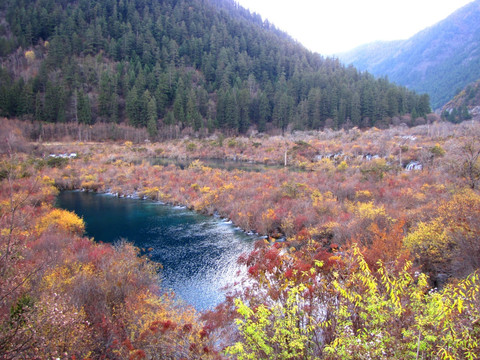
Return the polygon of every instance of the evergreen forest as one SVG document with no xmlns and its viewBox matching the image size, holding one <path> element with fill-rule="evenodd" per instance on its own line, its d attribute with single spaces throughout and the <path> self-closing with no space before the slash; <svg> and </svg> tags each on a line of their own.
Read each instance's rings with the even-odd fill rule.
<svg viewBox="0 0 480 360">
<path fill-rule="evenodd" d="M 242 134 L 253 128 L 261 132 L 354 127 L 385 127 L 407 113 L 412 122 L 430 112 L 429 97 L 392 84 L 385 78 L 375 78 L 370 74 L 342 64 L 336 58 L 327 58 L 309 51 L 273 25 L 230 0 L 77 0 L 5 0 L 0 5 L 0 57 L 0 116 L 55 123 L 74 122 L 83 124 L 104 123 L 121 123 L 148 129 L 150 139 L 196 133 L 206 134 L 218 130 L 228 134 Z"/>
</svg>

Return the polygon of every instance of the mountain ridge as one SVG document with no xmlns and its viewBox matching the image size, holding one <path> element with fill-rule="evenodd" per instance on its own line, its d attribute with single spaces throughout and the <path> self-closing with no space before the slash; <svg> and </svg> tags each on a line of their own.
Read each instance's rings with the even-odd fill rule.
<svg viewBox="0 0 480 360">
<path fill-rule="evenodd" d="M 478 21 L 480 17 L 480 1 L 476 0 L 458 10 L 445 19 L 421 31 L 408 39 L 391 42 L 377 42 L 373 44 L 365 44 L 349 52 L 336 55 L 339 59 L 347 64 L 352 64 L 361 70 L 366 70 L 377 76 L 387 76 L 392 81 L 415 91 L 429 93 L 433 108 L 440 108 L 454 96 L 456 91 L 463 88 L 469 83 L 480 78 L 480 25 Z"/>
</svg>

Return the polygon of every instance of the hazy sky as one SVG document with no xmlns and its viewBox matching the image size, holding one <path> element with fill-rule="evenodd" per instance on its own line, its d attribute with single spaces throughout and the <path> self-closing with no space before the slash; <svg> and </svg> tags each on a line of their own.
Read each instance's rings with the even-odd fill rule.
<svg viewBox="0 0 480 360">
<path fill-rule="evenodd" d="M 244 7 L 261 15 L 263 19 L 267 19 L 278 28 L 286 32 L 312 51 L 316 51 L 323 55 L 328 55 L 349 50 L 357 46 L 377 40 L 392 40 L 405 39 L 445 18 L 459 8 L 473 0 L 323 0 L 235 0 Z"/>
</svg>

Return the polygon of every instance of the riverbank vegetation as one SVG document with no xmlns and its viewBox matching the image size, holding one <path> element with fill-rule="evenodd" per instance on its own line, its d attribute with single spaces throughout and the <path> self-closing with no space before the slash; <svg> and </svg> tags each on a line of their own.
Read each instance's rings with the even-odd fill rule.
<svg viewBox="0 0 480 360">
<path fill-rule="evenodd" d="M 314 132 L 280 136 L 187 138 L 160 143 L 84 143 L 78 142 L 32 143 L 25 140 L 25 123 L 3 120 L 1 178 L 0 348 L 7 358 L 35 357 L 86 358 L 209 358 L 350 359 L 375 358 L 476 359 L 480 350 L 480 302 L 478 273 L 480 254 L 480 129 L 477 123 L 448 124 L 440 123 L 410 128 Z M 265 234 L 268 238 L 238 260 L 247 268 L 245 286 L 232 291 L 218 308 L 202 315 L 177 302 L 172 295 L 158 292 L 157 266 L 128 244 L 107 245 L 82 237 L 84 222 L 73 214 L 52 207 L 56 191 L 71 189 L 111 193 L 117 196 L 132 196 L 183 205 L 195 210 L 228 218 L 245 230 Z M 206 166 L 201 159 L 215 158 L 286 165 L 281 169 L 267 168 L 262 172 L 230 171 Z M 155 165 L 156 156 L 191 160 L 187 168 Z M 409 171 L 405 168 L 414 161 L 419 165 Z"/>
</svg>

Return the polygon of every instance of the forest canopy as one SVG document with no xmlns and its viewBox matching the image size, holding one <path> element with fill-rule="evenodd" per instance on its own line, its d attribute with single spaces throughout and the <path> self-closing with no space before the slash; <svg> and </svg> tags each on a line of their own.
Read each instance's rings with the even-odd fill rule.
<svg viewBox="0 0 480 360">
<path fill-rule="evenodd" d="M 412 122 L 430 112 L 429 97 L 392 84 L 385 78 L 376 79 L 371 75 L 343 65 L 336 58 L 325 58 L 308 50 L 256 14 L 252 14 L 231 0 L 158 1 L 150 0 L 78 0 L 6 0 L 0 7 L 7 20 L 0 30 L 0 115 L 52 122 L 75 122 L 87 124 L 98 122 L 127 123 L 136 127 L 147 127 L 151 138 L 155 138 L 160 130 L 174 134 L 196 131 L 211 132 L 217 129 L 227 133 L 245 133 L 251 126 L 260 131 L 354 127 L 387 126 L 408 113 Z"/>
</svg>

